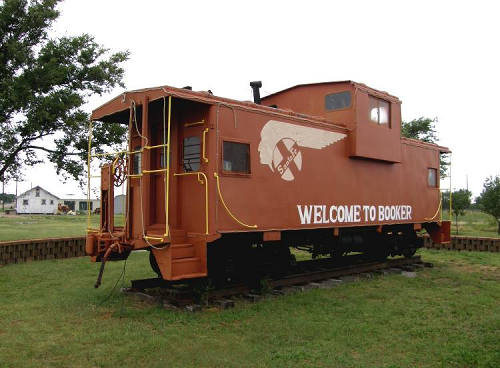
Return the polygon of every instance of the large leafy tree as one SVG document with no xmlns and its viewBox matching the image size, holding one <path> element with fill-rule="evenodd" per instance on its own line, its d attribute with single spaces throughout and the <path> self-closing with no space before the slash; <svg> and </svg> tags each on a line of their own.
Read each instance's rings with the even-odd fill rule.
<svg viewBox="0 0 500 368">
<path fill-rule="evenodd" d="M 500 175 L 495 177 L 490 177 L 486 179 L 483 185 L 483 190 L 480 195 L 476 200 L 480 208 L 485 212 L 489 214 L 494 217 L 498 225 L 498 233 L 500 236 Z"/>
<path fill-rule="evenodd" d="M 438 139 L 437 134 L 435 128 L 435 123 L 437 122 L 437 118 L 432 119 L 423 117 L 412 120 L 408 122 L 402 122 L 401 131 L 402 136 L 409 138 L 420 140 L 429 143 L 437 143 Z M 441 178 L 446 177 L 449 164 L 446 154 L 442 154 L 440 158 L 440 172 Z"/>
<path fill-rule="evenodd" d="M 30 166 L 42 162 L 45 157 L 54 164 L 58 173 L 79 179 L 84 171 L 87 152 L 87 133 L 88 115 L 82 108 L 90 94 L 104 94 L 116 86 L 122 86 L 124 71 L 121 65 L 128 57 L 128 52 L 113 53 L 95 42 L 92 36 L 85 34 L 73 37 L 50 38 L 48 31 L 59 15 L 56 8 L 60 0 L 6 0 L 0 3 L 0 179 L 5 181 L 18 176 L 24 166 Z M 112 147 L 123 141 L 127 128 L 112 124 L 99 124 L 95 127 L 93 144 L 98 148 L 103 146 Z"/>
</svg>

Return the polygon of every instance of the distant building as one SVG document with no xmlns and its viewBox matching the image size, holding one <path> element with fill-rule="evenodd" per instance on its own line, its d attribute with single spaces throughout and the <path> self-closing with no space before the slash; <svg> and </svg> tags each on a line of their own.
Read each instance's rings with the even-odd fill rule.
<svg viewBox="0 0 500 368">
<path fill-rule="evenodd" d="M 16 202 L 16 212 L 19 214 L 53 214 L 57 213 L 58 204 L 60 200 L 59 197 L 52 194 L 39 186 L 36 186 L 18 196 Z"/>
<path fill-rule="evenodd" d="M 86 212 L 88 203 L 87 198 L 83 198 L 73 194 L 66 194 L 59 202 L 63 204 L 68 206 L 71 211 L 78 212 Z M 100 199 L 90 199 L 90 210 L 93 211 L 97 208 L 100 208 Z"/>
<path fill-rule="evenodd" d="M 126 196 L 122 194 L 115 196 L 114 201 L 114 214 L 124 214 L 125 212 L 126 200 Z"/>
</svg>

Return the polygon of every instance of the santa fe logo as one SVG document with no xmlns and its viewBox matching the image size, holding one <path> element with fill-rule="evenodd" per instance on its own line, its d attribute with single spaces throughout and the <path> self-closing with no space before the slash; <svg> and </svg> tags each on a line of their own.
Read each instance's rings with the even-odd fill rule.
<svg viewBox="0 0 500 368">
<path fill-rule="evenodd" d="M 284 181 L 293 181 L 298 172 L 302 170 L 302 154 L 299 147 L 304 147 L 316 149 L 322 149 L 346 137 L 346 135 L 341 133 L 315 128 L 297 125 L 278 121 L 270 120 L 264 126 L 261 131 L 261 140 L 258 149 L 260 153 L 260 163 L 268 165 L 271 171 L 279 174 Z"/>
</svg>

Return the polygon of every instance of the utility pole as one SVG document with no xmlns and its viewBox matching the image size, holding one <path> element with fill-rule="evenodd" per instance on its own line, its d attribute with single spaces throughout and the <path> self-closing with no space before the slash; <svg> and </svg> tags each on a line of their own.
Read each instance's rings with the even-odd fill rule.
<svg viewBox="0 0 500 368">
<path fill-rule="evenodd" d="M 468 192 L 468 174 L 466 174 L 466 189 Z"/>
<path fill-rule="evenodd" d="M 5 212 L 5 182 L 3 177 L 2 179 L 2 184 L 3 186 L 2 191 L 3 195 L 2 202 L 2 211 Z"/>
</svg>

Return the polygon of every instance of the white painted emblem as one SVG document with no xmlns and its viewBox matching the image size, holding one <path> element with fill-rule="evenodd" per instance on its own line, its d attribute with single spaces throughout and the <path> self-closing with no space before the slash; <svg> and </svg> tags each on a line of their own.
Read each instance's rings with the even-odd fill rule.
<svg viewBox="0 0 500 368">
<path fill-rule="evenodd" d="M 270 120 L 264 126 L 261 131 L 261 140 L 258 148 L 260 155 L 260 163 L 268 165 L 272 172 L 277 172 L 283 180 L 290 181 L 294 180 L 296 174 L 302 170 L 302 154 L 299 147 L 304 147 L 316 149 L 322 149 L 346 137 L 346 134 L 315 128 L 287 123 L 278 121 Z"/>
</svg>

